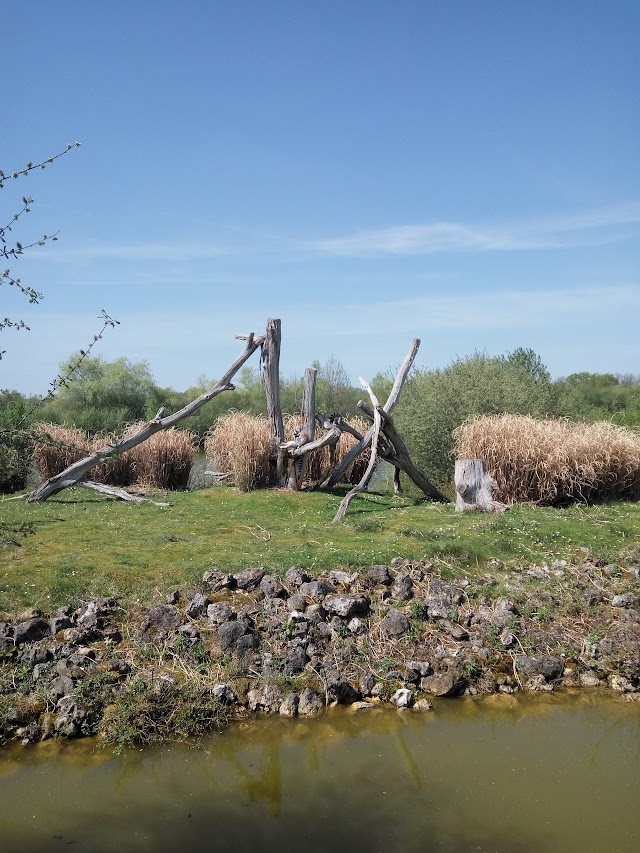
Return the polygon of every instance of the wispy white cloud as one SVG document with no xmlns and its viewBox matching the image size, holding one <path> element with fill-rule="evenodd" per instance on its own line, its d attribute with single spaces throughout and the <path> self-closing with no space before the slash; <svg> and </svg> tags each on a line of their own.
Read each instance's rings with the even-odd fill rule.
<svg viewBox="0 0 640 853">
<path fill-rule="evenodd" d="M 347 235 L 322 238 L 311 238 L 263 232 L 229 232 L 199 239 L 180 239 L 109 243 L 91 240 L 75 246 L 56 246 L 55 251 L 42 252 L 41 259 L 62 264 L 70 261 L 82 264 L 103 261 L 110 262 L 183 265 L 224 259 L 252 261 L 298 261 L 315 257 L 358 258 L 387 256 L 397 257 L 460 252 L 491 252 L 557 249 L 608 244 L 627 238 L 640 221 L 640 202 L 631 202 L 562 215 L 500 223 L 488 221 L 472 223 L 437 221 L 429 223 L 403 224 L 371 229 L 362 229 Z"/>
<path fill-rule="evenodd" d="M 387 255 L 392 256 L 475 251 L 513 251 L 575 247 L 587 244 L 604 244 L 623 239 L 627 234 L 627 227 L 640 224 L 640 203 L 632 203 L 601 208 L 564 216 L 500 224 L 464 224 L 448 222 L 393 226 L 377 229 L 362 230 L 347 236 L 318 240 L 313 245 L 318 251 L 337 256 L 352 256 Z"/>
</svg>

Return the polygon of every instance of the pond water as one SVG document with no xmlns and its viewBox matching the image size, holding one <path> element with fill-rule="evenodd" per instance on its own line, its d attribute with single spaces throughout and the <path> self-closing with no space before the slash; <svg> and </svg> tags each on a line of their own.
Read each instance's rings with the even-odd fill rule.
<svg viewBox="0 0 640 853">
<path fill-rule="evenodd" d="M 0 849 L 16 853 L 72 849 L 76 851 L 175 851 L 188 849 L 238 851 L 512 851 L 630 851 L 640 849 L 640 704 L 634 702 L 536 697 L 440 701 L 433 712 L 359 711 L 337 708 L 314 720 L 269 719 L 234 724 L 226 731 L 198 743 L 132 751 L 119 757 L 89 741 L 64 744 L 49 741 L 32 748 L 12 746 L 0 753 Z"/>
</svg>

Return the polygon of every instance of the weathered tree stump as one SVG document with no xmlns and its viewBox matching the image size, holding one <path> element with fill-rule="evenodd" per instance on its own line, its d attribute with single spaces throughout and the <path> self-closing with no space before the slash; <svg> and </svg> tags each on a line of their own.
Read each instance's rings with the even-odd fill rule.
<svg viewBox="0 0 640 853">
<path fill-rule="evenodd" d="M 509 508 L 506 504 L 496 501 L 492 497 L 492 493 L 497 484 L 488 472 L 484 460 L 476 459 L 458 459 L 455 463 L 456 512 L 472 511 L 496 512 L 501 513 Z"/>
</svg>

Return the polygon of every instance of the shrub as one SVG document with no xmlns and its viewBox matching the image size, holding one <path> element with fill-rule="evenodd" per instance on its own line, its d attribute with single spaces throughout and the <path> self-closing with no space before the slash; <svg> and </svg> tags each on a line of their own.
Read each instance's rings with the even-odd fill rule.
<svg viewBox="0 0 640 853">
<path fill-rule="evenodd" d="M 564 419 L 541 419 L 503 414 L 496 416 L 478 416 L 470 419 L 454 431 L 456 457 L 484 459 L 497 484 L 494 498 L 509 503 L 522 501 L 557 505 L 576 501 L 590 503 L 621 499 L 636 500 L 640 499 L 640 433 L 604 422 L 592 423 L 579 423 Z"/>
<path fill-rule="evenodd" d="M 553 393 L 547 374 L 533 352 L 517 350 L 507 357 L 492 357 L 479 352 L 468 358 L 457 360 L 443 370 L 417 371 L 406 385 L 394 419 L 398 430 L 405 440 L 414 463 L 440 488 L 445 488 L 453 481 L 453 430 L 471 416 L 478 414 L 494 415 L 504 413 L 544 416 L 553 410 Z"/>
</svg>

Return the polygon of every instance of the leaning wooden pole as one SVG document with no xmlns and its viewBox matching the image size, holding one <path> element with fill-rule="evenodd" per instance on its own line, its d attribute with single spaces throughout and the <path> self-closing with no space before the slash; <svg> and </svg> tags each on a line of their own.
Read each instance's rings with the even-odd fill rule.
<svg viewBox="0 0 640 853">
<path fill-rule="evenodd" d="M 73 464 L 35 489 L 27 498 L 28 503 L 40 502 L 83 479 L 90 469 L 105 459 L 125 452 L 145 441 L 157 432 L 171 428 L 184 419 L 195 414 L 208 402 L 222 392 L 236 389 L 231 383 L 231 379 L 250 357 L 264 343 L 264 336 L 256 337 L 252 334 L 235 336 L 246 341 L 244 350 L 213 388 L 203 394 L 172 415 L 163 417 L 164 408 L 160 409 L 154 419 L 145 424 L 142 428 L 112 445 L 107 445 Z M 110 492 L 115 497 L 120 497 L 115 490 Z"/>
<path fill-rule="evenodd" d="M 359 483 L 350 490 L 348 494 L 344 497 L 334 518 L 333 523 L 340 521 L 344 516 L 352 499 L 359 493 L 365 490 L 378 460 L 377 456 L 378 452 L 378 444 L 380 431 L 382 424 L 382 420 L 379 403 L 376 396 L 370 386 L 364 379 L 360 377 L 360 382 L 367 391 L 372 402 L 374 422 L 371 429 L 372 433 L 371 440 L 371 452 L 369 462 L 366 470 Z"/>
<path fill-rule="evenodd" d="M 397 403 L 403 386 L 417 354 L 420 344 L 420 339 L 414 339 L 409 350 L 398 371 L 390 393 L 383 409 L 389 415 Z M 371 427 L 360 441 L 353 446 L 332 474 L 326 484 L 326 488 L 332 488 L 342 480 L 349 467 L 362 450 L 370 446 L 373 438 L 373 427 Z"/>
</svg>

